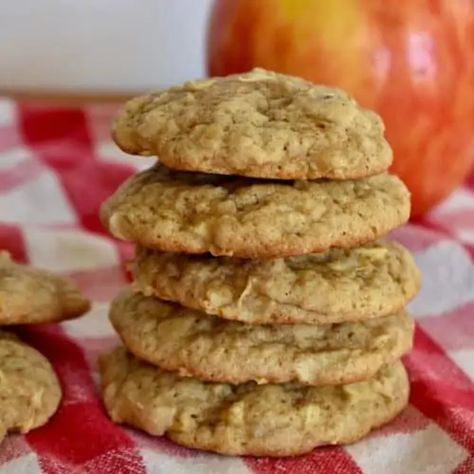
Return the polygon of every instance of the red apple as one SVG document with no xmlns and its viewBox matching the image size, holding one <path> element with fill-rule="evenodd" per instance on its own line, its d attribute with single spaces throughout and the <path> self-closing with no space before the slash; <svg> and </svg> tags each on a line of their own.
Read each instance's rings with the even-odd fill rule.
<svg viewBox="0 0 474 474">
<path fill-rule="evenodd" d="M 356 97 L 363 106 L 375 109 L 385 120 L 388 139 L 394 149 L 395 160 L 392 170 L 406 182 L 413 194 L 413 214 L 421 214 L 445 197 L 463 180 L 471 168 L 474 158 L 474 0 L 216 0 L 212 11 L 208 39 L 208 71 L 213 76 L 245 71 L 255 66 L 298 75 L 316 82 L 342 87 Z"/>
</svg>

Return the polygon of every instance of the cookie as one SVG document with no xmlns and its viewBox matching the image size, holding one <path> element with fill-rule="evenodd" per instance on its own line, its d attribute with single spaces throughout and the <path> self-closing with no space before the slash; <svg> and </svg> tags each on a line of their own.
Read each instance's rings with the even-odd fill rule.
<svg viewBox="0 0 474 474">
<path fill-rule="evenodd" d="M 411 349 L 413 337 L 413 321 L 404 312 L 363 322 L 319 325 L 251 325 L 222 319 L 153 298 L 125 291 L 113 301 L 110 313 L 111 322 L 128 350 L 141 359 L 184 376 L 192 376 L 201 380 L 237 384 L 253 381 L 260 383 L 275 383 L 296 382 L 304 384 L 319 385 L 347 383 L 370 378 L 383 366 L 393 362 Z"/>
<path fill-rule="evenodd" d="M 18 264 L 12 261 L 7 252 L 0 252 L 0 325 L 43 323 L 59 321 L 77 317 L 88 311 L 90 307 L 90 303 L 80 292 L 75 284 L 66 279 L 46 271 L 33 268 L 29 266 Z"/>
<path fill-rule="evenodd" d="M 135 242 L 145 247 L 174 252 L 199 253 L 209 252 L 216 256 L 233 256 L 247 258 L 265 258 L 296 255 L 324 251 L 333 246 L 350 247 L 376 239 L 408 220 L 410 209 L 409 191 L 397 177 L 384 174 L 352 181 L 319 181 L 273 182 L 194 173 L 174 173 L 159 164 L 152 168 L 131 177 L 101 207 L 102 222 L 115 237 Z"/>
<path fill-rule="evenodd" d="M 204 383 L 192 378 L 185 378 L 137 360 L 122 348 L 118 348 L 101 359 L 102 392 L 105 405 L 111 419 L 116 422 L 128 424 L 141 429 L 152 435 L 166 435 L 176 442 L 185 446 L 231 455 L 286 456 L 307 453 L 318 445 L 351 443 L 361 438 L 371 430 L 391 420 L 407 405 L 409 385 L 406 373 L 401 362 L 396 362 L 392 367 L 384 368 L 372 380 L 345 385 L 314 387 L 296 384 L 268 385 L 258 385 L 252 382 L 241 385 Z"/>
<path fill-rule="evenodd" d="M 115 121 L 113 134 L 115 142 L 125 151 L 133 154 L 158 155 L 162 163 L 171 168 L 189 171 L 279 179 L 310 179 L 323 178 L 340 179 L 357 178 L 379 173 L 387 169 L 392 161 L 392 151 L 384 137 L 384 124 L 378 115 L 362 108 L 348 95 L 339 89 L 316 85 L 302 79 L 259 69 L 244 74 L 187 82 L 182 85 L 133 99 L 127 103 Z"/>
<path fill-rule="evenodd" d="M 217 259 L 206 255 L 191 255 L 159 252 L 139 247 L 131 267 L 134 278 L 134 288 L 147 295 L 151 295 L 228 319 L 254 324 L 285 323 L 307 323 L 318 324 L 362 320 L 394 313 L 402 309 L 417 292 L 420 286 L 420 274 L 410 253 L 399 244 L 387 242 L 376 242 L 358 248 L 346 249 L 335 248 L 321 253 L 293 257 L 264 260 L 244 260 L 227 257 Z"/>
<path fill-rule="evenodd" d="M 0 439 L 8 432 L 15 432 L 26 433 L 35 428 L 45 424 L 56 411 L 61 398 L 61 387 L 52 367 L 45 357 L 33 348 L 22 342 L 12 334 L 0 331 Z"/>
</svg>

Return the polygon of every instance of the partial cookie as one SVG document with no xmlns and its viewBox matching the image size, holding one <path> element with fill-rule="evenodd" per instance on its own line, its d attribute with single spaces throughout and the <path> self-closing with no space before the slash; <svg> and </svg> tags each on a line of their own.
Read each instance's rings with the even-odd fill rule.
<svg viewBox="0 0 474 474">
<path fill-rule="evenodd" d="M 420 274 L 410 253 L 399 244 L 387 242 L 379 242 L 352 249 L 332 249 L 325 252 L 293 257 L 264 260 L 243 260 L 225 257 L 217 259 L 207 255 L 190 255 L 159 252 L 139 247 L 131 268 L 134 276 L 134 288 L 147 295 L 151 295 L 228 319 L 254 324 L 283 323 L 328 323 L 363 320 L 394 313 L 402 309 L 417 292 L 420 286 Z"/>
<path fill-rule="evenodd" d="M 13 335 L 2 331 L 0 337 L 0 436 L 10 432 L 18 432 L 25 433 L 46 423 L 56 411 L 61 398 L 61 387 L 52 367 L 45 357 L 33 348 L 22 342 Z"/>
<path fill-rule="evenodd" d="M 383 366 L 392 363 L 411 349 L 413 337 L 413 321 L 404 312 L 363 322 L 326 325 L 251 325 L 225 320 L 153 298 L 125 291 L 112 302 L 110 314 L 111 322 L 129 351 L 139 358 L 184 376 L 193 376 L 201 380 L 239 384 L 251 381 L 259 383 L 273 383 L 296 382 L 313 385 L 349 383 L 370 378 Z"/>
<path fill-rule="evenodd" d="M 66 279 L 46 271 L 15 263 L 10 258 L 7 252 L 0 252 L 0 325 L 43 323 L 59 321 L 77 317 L 88 311 L 90 307 L 90 303 L 80 292 L 76 285 Z"/>
<path fill-rule="evenodd" d="M 209 252 L 217 256 L 233 256 L 247 258 L 286 256 L 323 251 L 331 247 L 351 247 L 374 240 L 408 220 L 410 209 L 409 191 L 397 177 L 385 174 L 353 181 L 320 181 L 274 182 L 192 173 L 173 173 L 158 164 L 152 168 L 131 177 L 103 204 L 101 211 L 102 222 L 115 237 L 135 242 L 145 247 L 174 252 L 199 253 Z"/>
<path fill-rule="evenodd" d="M 105 406 L 113 421 L 132 425 L 154 435 L 166 435 L 177 443 L 187 446 L 232 455 L 280 456 L 304 454 L 319 445 L 351 443 L 363 437 L 372 429 L 390 421 L 407 405 L 409 387 L 406 371 L 400 361 L 382 370 L 371 380 L 348 385 L 313 387 L 296 384 L 270 385 L 258 385 L 254 383 L 239 385 L 204 383 L 192 378 L 184 378 L 135 359 L 122 348 L 118 348 L 101 359 L 102 389 Z"/>
<path fill-rule="evenodd" d="M 133 99 L 127 103 L 115 122 L 113 135 L 117 144 L 129 154 L 158 155 L 162 163 L 174 169 L 277 179 L 310 179 L 323 178 L 340 179 L 357 178 L 379 173 L 387 169 L 392 161 L 392 152 L 384 136 L 384 124 L 378 115 L 362 108 L 348 94 L 338 89 L 316 85 L 302 79 L 259 69 L 247 73 L 218 78 L 187 82 L 182 85 Z"/>
</svg>

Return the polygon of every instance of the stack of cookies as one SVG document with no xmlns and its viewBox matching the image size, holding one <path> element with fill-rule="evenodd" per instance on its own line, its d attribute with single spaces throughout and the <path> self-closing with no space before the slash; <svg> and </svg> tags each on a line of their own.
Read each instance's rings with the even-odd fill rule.
<svg viewBox="0 0 474 474">
<path fill-rule="evenodd" d="M 60 384 L 52 367 L 46 358 L 35 349 L 18 339 L 13 332 L 2 330 L 13 326 L 55 322 L 77 317 L 88 311 L 90 304 L 73 283 L 49 272 L 13 262 L 7 252 L 0 252 L 0 324 L 3 328 L 0 332 L 0 442 L 8 432 L 18 432 L 25 433 L 46 423 L 57 409 L 61 398 Z"/>
<path fill-rule="evenodd" d="M 132 266 L 134 284 L 114 300 L 109 316 L 124 345 L 101 359 L 103 398 L 111 419 L 138 427 L 153 435 L 165 435 L 182 445 L 229 454 L 282 456 L 306 453 L 318 445 L 353 442 L 398 414 L 407 403 L 409 385 L 400 357 L 412 347 L 413 322 L 403 309 L 419 288 L 419 274 L 409 253 L 401 245 L 377 240 L 408 219 L 410 210 L 409 193 L 400 180 L 386 172 L 392 158 L 380 117 L 362 108 L 343 91 L 312 84 L 301 79 L 258 69 L 245 74 L 192 82 L 129 101 L 115 122 L 114 139 L 126 153 L 159 156 L 160 162 L 127 180 L 103 206 L 101 219 L 114 236 L 138 244 Z"/>
</svg>

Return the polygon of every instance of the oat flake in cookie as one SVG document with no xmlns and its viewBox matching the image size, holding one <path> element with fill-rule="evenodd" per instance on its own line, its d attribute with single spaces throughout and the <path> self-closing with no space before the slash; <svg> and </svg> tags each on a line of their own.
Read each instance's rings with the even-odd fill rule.
<svg viewBox="0 0 474 474">
<path fill-rule="evenodd" d="M 128 153 L 159 156 L 162 163 L 171 168 L 183 170 L 266 178 L 287 179 L 313 179 L 320 178 L 341 179 L 358 178 L 379 173 L 387 169 L 392 162 L 392 152 L 384 136 L 384 124 L 376 113 L 362 108 L 346 93 L 339 89 L 316 85 L 300 78 L 258 69 L 243 74 L 187 82 L 181 85 L 133 99 L 127 103 L 115 121 L 113 135 L 118 146 Z"/>
</svg>

